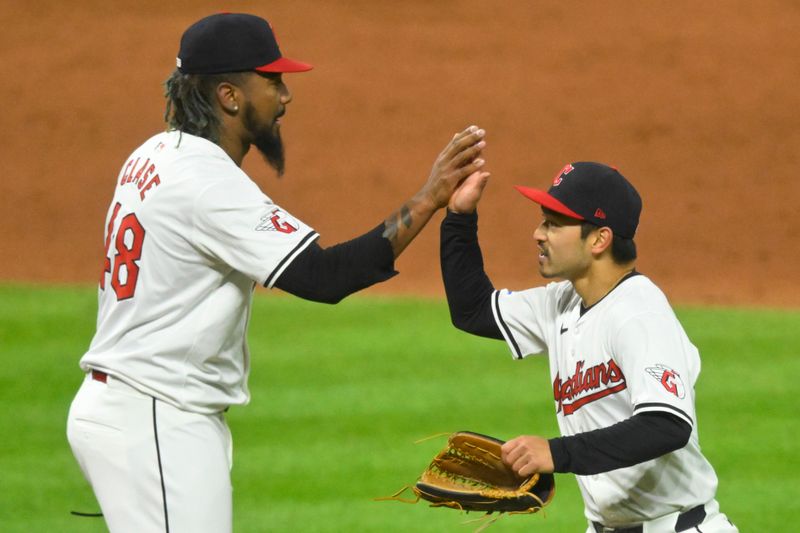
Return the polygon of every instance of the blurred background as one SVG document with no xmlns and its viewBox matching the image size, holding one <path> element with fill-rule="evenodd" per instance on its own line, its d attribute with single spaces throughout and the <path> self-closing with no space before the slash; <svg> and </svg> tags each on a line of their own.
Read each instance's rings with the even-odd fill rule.
<svg viewBox="0 0 800 533">
<path fill-rule="evenodd" d="M 800 302 L 796 266 L 800 262 L 797 167 L 800 156 L 800 3 L 789 0 L 732 1 L 554 2 L 451 0 L 204 2 L 13 1 L 3 6 L 0 48 L 3 111 L 0 146 L 5 177 L 0 181 L 1 281 L 94 283 L 102 267 L 103 222 L 116 177 L 127 155 L 148 137 L 164 128 L 162 83 L 174 67 L 180 36 L 186 27 L 203 16 L 220 10 L 253 12 L 267 18 L 275 28 L 284 54 L 314 64 L 312 72 L 285 76 L 294 97 L 281 128 L 287 148 L 287 173 L 280 181 L 255 153 L 245 158 L 245 169 L 275 201 L 319 231 L 324 246 L 354 237 L 377 224 L 421 187 L 437 154 L 456 131 L 474 122 L 487 130 L 486 158 L 493 175 L 480 210 L 480 235 L 489 273 L 498 287 L 520 288 L 539 284 L 532 236 L 540 210 L 513 190 L 514 183 L 544 188 L 567 161 L 594 160 L 615 165 L 639 188 L 645 203 L 638 237 L 639 269 L 655 280 L 675 303 L 796 307 Z M 438 264 L 438 215 L 397 263 L 402 275 L 370 291 L 443 297 Z"/>
</svg>

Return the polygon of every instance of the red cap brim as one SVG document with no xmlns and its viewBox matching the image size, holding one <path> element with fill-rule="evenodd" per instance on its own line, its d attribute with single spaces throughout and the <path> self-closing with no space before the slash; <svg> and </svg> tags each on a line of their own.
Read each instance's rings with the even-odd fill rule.
<svg viewBox="0 0 800 533">
<path fill-rule="evenodd" d="M 522 194 L 533 201 L 551 210 L 569 217 L 581 220 L 585 220 L 585 218 L 575 212 L 558 200 L 546 192 L 541 190 L 531 188 L 522 186 L 515 186 L 516 189 Z"/>
<path fill-rule="evenodd" d="M 303 72 L 311 70 L 313 67 L 309 64 L 293 60 L 285 57 L 281 57 L 275 61 L 265 65 L 253 69 L 260 72 L 283 73 Z"/>
</svg>

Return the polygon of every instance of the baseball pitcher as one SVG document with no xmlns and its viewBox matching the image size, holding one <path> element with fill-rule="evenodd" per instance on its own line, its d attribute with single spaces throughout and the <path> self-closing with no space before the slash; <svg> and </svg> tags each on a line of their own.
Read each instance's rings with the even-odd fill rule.
<svg viewBox="0 0 800 533">
<path fill-rule="evenodd" d="M 429 178 L 416 195 L 383 222 L 361 236 L 329 248 L 320 247 L 316 231 L 270 199 L 240 167 L 245 155 L 253 145 L 280 175 L 285 165 L 279 126 L 292 98 L 282 74 L 311 70 L 311 65 L 283 57 L 268 21 L 254 15 L 225 13 L 207 17 L 190 26 L 181 37 L 176 69 L 166 82 L 168 130 L 143 142 L 122 165 L 105 221 L 105 259 L 99 282 L 99 304 L 96 333 L 79 366 L 87 375 L 70 408 L 67 430 L 70 445 L 112 532 L 226 533 L 232 530 L 232 442 L 224 414 L 229 406 L 247 404 L 250 363 L 246 334 L 254 285 L 278 288 L 306 299 L 334 303 L 352 293 L 395 276 L 394 261 L 438 209 L 445 206 L 457 184 L 473 173 L 481 174 L 484 131 L 472 126 L 455 135 L 438 157 Z"/>
</svg>

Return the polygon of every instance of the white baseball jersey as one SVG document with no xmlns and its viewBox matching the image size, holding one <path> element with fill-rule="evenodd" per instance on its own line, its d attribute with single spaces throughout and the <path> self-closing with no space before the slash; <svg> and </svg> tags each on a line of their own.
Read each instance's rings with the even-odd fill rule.
<svg viewBox="0 0 800 533">
<path fill-rule="evenodd" d="M 248 400 L 249 356 L 245 337 L 255 282 L 270 287 L 296 256 L 318 237 L 317 233 L 273 203 L 218 145 L 199 137 L 174 131 L 158 134 L 136 149 L 121 169 L 105 225 L 106 264 L 100 281 L 97 331 L 80 365 L 85 372 L 92 368 L 110 373 L 139 390 L 184 410 L 205 413 L 218 412 L 233 404 L 245 404 Z"/>
<path fill-rule="evenodd" d="M 584 498 L 586 518 L 610 526 L 643 522 L 713 500 L 718 480 L 712 467 L 700 452 L 694 404 L 694 386 L 700 371 L 699 353 L 688 338 L 663 293 L 644 275 L 636 275 L 625 280 L 600 301 L 580 315 L 581 300 L 570 282 L 566 281 L 520 292 L 496 291 L 493 295 L 493 314 L 515 358 L 547 352 L 558 422 L 562 435 L 567 436 L 607 427 L 643 412 L 661 411 L 676 415 L 692 426 L 691 438 L 685 447 L 650 461 L 596 475 L 576 476 Z"/>
</svg>

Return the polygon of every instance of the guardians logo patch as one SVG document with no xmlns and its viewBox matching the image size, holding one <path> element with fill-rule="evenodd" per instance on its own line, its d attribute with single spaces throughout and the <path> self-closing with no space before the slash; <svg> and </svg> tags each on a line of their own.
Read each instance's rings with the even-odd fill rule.
<svg viewBox="0 0 800 533">
<path fill-rule="evenodd" d="M 254 230 L 259 231 L 276 231 L 282 233 L 292 233 L 298 230 L 300 226 L 296 219 L 281 209 L 275 208 L 268 213 L 262 216 L 259 223 Z"/>
<path fill-rule="evenodd" d="M 584 370 L 585 361 L 577 362 L 573 375 L 563 381 L 558 373 L 553 382 L 554 399 L 557 403 L 557 413 L 562 412 L 564 416 L 570 415 L 585 405 L 626 389 L 627 385 L 623 373 L 612 358 L 606 363 L 601 363 Z"/>
<path fill-rule="evenodd" d="M 682 400 L 685 396 L 685 386 L 679 374 L 672 369 L 662 364 L 659 364 L 645 369 L 648 374 L 660 382 L 665 389 L 670 393 Z"/>
</svg>

